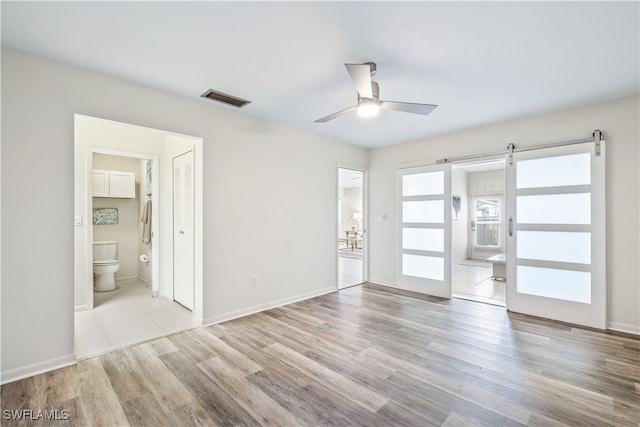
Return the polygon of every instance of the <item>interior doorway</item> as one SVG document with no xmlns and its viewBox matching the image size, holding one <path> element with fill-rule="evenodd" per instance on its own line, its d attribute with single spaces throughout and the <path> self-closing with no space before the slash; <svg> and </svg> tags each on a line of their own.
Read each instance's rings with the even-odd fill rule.
<svg viewBox="0 0 640 427">
<path fill-rule="evenodd" d="M 74 238 L 75 299 L 74 332 L 76 357 L 80 359 L 201 325 L 203 311 L 202 288 L 203 249 L 202 238 L 202 138 L 194 137 L 76 114 L 74 122 L 75 169 Z M 189 310 L 174 301 L 173 212 L 172 160 L 176 154 L 192 151 L 190 178 L 196 191 L 190 194 L 188 203 L 193 227 L 190 262 L 192 289 Z M 116 247 L 115 255 L 103 258 L 113 271 L 110 280 L 96 282 L 96 251 L 96 239 L 105 250 L 100 252 L 106 256 L 109 247 Z M 130 239 L 129 233 L 117 235 L 115 228 L 119 221 L 128 221 L 135 235 Z M 104 228 L 96 235 L 96 219 L 108 218 L 111 223 L 98 225 Z M 94 214 L 95 208 L 102 209 L 97 218 Z M 127 169 L 127 162 L 135 165 Z M 122 190 L 130 187 L 130 194 Z"/>
<path fill-rule="evenodd" d="M 503 157 L 498 159 L 482 159 L 471 162 L 452 164 L 452 293 L 453 297 L 502 306 L 506 306 L 506 280 L 504 272 L 506 251 L 505 238 L 504 204 L 505 196 L 505 162 Z"/>
<path fill-rule="evenodd" d="M 340 289 L 360 284 L 365 281 L 366 244 L 365 207 L 365 171 L 348 167 L 338 167 L 337 230 L 336 240 L 337 244 L 338 288 Z"/>
</svg>

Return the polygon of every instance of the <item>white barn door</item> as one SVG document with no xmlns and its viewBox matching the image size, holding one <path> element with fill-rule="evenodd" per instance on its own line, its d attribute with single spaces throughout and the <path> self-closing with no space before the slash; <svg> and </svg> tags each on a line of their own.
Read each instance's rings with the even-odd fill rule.
<svg viewBox="0 0 640 427">
<path fill-rule="evenodd" d="M 514 153 L 512 159 L 507 154 L 507 308 L 512 311 L 602 329 L 606 328 L 605 180 L 605 141 L 592 142 Z"/>
<path fill-rule="evenodd" d="M 435 165 L 399 170 L 397 171 L 398 217 L 398 244 L 397 283 L 399 288 L 450 299 L 452 295 L 451 277 L 451 164 L 440 164 Z"/>
</svg>

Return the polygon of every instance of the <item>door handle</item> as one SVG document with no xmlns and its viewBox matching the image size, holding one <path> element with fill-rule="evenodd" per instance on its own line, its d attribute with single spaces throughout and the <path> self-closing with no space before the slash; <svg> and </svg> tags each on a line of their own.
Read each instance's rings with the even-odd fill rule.
<svg viewBox="0 0 640 427">
<path fill-rule="evenodd" d="M 514 232 L 513 226 L 514 226 L 513 222 L 513 218 L 511 216 L 508 220 L 508 233 L 509 237 L 512 237 L 513 235 L 513 230 Z"/>
</svg>

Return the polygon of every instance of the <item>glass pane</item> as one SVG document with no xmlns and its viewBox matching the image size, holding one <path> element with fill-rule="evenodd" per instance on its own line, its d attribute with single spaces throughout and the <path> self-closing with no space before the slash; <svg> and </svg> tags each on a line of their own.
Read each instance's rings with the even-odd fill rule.
<svg viewBox="0 0 640 427">
<path fill-rule="evenodd" d="M 590 152 L 570 155 L 560 156 L 518 161 L 517 165 L 516 176 L 517 188 L 556 187 L 559 186 L 582 185 L 586 185 L 590 184 Z"/>
<path fill-rule="evenodd" d="M 415 201 L 403 202 L 403 222 L 422 223 L 444 223 L 444 200 L 434 200 L 432 201 Z"/>
<path fill-rule="evenodd" d="M 518 258 L 587 264 L 591 263 L 591 233 L 587 232 L 564 232 L 542 231 L 517 231 L 516 252 Z"/>
<path fill-rule="evenodd" d="M 402 192 L 403 196 L 435 195 L 444 194 L 444 171 L 437 171 L 435 172 L 425 173 L 408 175 L 404 175 L 402 181 Z"/>
<path fill-rule="evenodd" d="M 517 292 L 527 294 L 564 300 L 590 304 L 591 300 L 591 274 L 587 272 L 534 267 L 518 265 L 516 273 L 517 277 Z"/>
<path fill-rule="evenodd" d="M 409 249 L 430 251 L 439 252 L 444 252 L 444 229 L 430 229 L 408 228 L 403 228 L 403 236 L 402 234 L 403 242 L 402 249 Z"/>
<path fill-rule="evenodd" d="M 424 256 L 405 254 L 402 255 L 402 274 L 404 275 L 437 280 L 444 281 L 444 258 Z"/>
<path fill-rule="evenodd" d="M 546 224 L 590 224 L 591 220 L 590 212 L 591 210 L 591 200 L 590 193 L 571 193 L 567 194 L 538 195 L 528 196 L 518 196 L 516 201 L 517 217 L 517 223 Z"/>
</svg>

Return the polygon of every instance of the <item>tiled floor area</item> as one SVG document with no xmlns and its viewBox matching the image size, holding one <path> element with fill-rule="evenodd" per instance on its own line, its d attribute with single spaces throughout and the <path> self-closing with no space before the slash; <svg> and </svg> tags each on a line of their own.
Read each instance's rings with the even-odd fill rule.
<svg viewBox="0 0 640 427">
<path fill-rule="evenodd" d="M 338 257 L 339 279 L 339 288 L 347 287 L 363 283 L 363 259 L 348 258 L 340 256 Z"/>
<path fill-rule="evenodd" d="M 491 279 L 492 273 L 491 263 L 487 263 L 486 266 L 478 266 L 482 263 L 478 265 L 454 265 L 452 273 L 452 280 L 453 296 L 458 298 L 472 300 L 497 305 L 506 306 L 506 283 Z"/>
<path fill-rule="evenodd" d="M 110 292 L 94 293 L 94 309 L 75 313 L 75 351 L 77 359 L 82 359 L 141 342 L 199 326 L 195 318 L 189 310 L 174 302 L 164 298 L 152 298 L 150 289 L 139 279 L 117 282 L 118 289 Z"/>
</svg>

